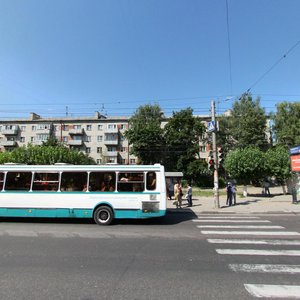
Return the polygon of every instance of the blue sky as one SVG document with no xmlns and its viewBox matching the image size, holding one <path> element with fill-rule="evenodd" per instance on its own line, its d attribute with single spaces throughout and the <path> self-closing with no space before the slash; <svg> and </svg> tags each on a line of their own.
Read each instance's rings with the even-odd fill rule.
<svg viewBox="0 0 300 300">
<path fill-rule="evenodd" d="M 167 115 L 187 107 L 192 107 L 195 114 L 209 114 L 211 100 L 215 99 L 219 114 L 231 107 L 232 102 L 250 87 L 254 97 L 260 96 L 262 105 L 267 112 L 274 111 L 276 103 L 284 101 L 300 101 L 300 43 L 283 58 L 287 51 L 300 40 L 300 0 L 227 0 L 229 32 L 228 36 L 226 0 L 36 0 L 0 0 L 0 118 L 27 117 L 31 110 L 45 117 L 69 115 L 92 115 L 97 110 L 109 116 L 130 115 L 141 105 L 158 103 Z M 251 86 L 281 58 L 280 62 L 256 84 Z"/>
</svg>

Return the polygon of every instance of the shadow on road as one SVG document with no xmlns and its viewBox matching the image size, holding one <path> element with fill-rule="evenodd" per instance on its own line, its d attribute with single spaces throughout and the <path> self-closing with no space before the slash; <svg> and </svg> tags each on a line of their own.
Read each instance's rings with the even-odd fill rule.
<svg viewBox="0 0 300 300">
<path fill-rule="evenodd" d="M 115 219 L 110 226 L 119 225 L 166 225 L 172 225 L 187 221 L 193 219 L 197 218 L 193 211 L 187 208 L 181 209 L 168 209 L 166 216 L 162 217 L 155 218 L 139 219 Z M 70 224 L 93 225 L 98 226 L 92 219 L 54 218 L 46 218 L 14 217 L 0 217 L 0 223 L 7 222 L 5 223 L 34 224 Z"/>
</svg>

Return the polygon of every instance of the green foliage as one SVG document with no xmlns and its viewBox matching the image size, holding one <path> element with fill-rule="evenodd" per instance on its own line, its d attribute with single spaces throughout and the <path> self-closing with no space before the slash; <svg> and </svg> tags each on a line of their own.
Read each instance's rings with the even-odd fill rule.
<svg viewBox="0 0 300 300">
<path fill-rule="evenodd" d="M 211 186 L 213 181 L 212 175 L 210 171 L 208 170 L 206 161 L 201 159 L 201 160 L 197 159 L 199 160 L 194 160 L 189 163 L 185 172 L 185 178 L 189 181 L 198 186 Z"/>
<path fill-rule="evenodd" d="M 34 146 L 29 144 L 27 147 L 25 146 L 16 149 L 11 152 L 0 153 L 0 163 L 6 163 L 10 162 L 15 163 L 21 163 L 31 165 L 48 165 L 58 163 L 66 163 L 79 165 L 84 164 L 95 164 L 95 161 L 81 152 L 75 150 L 71 150 L 61 145 L 59 146 Z"/>
<path fill-rule="evenodd" d="M 253 180 L 257 181 L 265 177 L 267 174 L 268 168 L 267 170 L 265 154 L 259 148 L 251 147 L 247 147 L 243 149 L 237 149 L 230 152 L 227 156 L 224 163 L 225 170 L 226 170 L 230 177 L 235 179 L 245 184 L 246 184 Z"/>
<path fill-rule="evenodd" d="M 289 151 L 284 146 L 280 145 L 279 146 L 272 148 L 271 148 L 267 151 L 265 155 L 266 157 L 266 161 L 268 169 L 268 175 L 270 176 L 274 176 L 280 184 L 284 184 L 287 178 L 288 179 L 291 175 L 290 158 Z"/>
<path fill-rule="evenodd" d="M 239 100 L 234 102 L 232 112 L 232 116 L 227 119 L 227 124 L 225 133 L 226 139 L 230 140 L 229 146 L 231 145 L 232 148 L 244 148 L 249 146 L 253 146 L 262 149 L 266 149 L 268 146 L 268 141 L 266 135 L 266 130 L 267 118 L 264 109 L 260 105 L 260 101 L 258 97 L 254 102 L 251 95 L 245 95 Z M 221 123 L 221 128 L 223 126 Z"/>
<path fill-rule="evenodd" d="M 141 163 L 146 164 L 150 164 L 159 163 L 162 161 L 162 157 L 164 150 L 164 144 L 163 130 L 161 127 L 162 117 L 163 117 L 161 109 L 159 105 L 146 105 L 138 108 L 134 115 L 130 118 L 129 123 L 129 129 L 125 132 L 125 136 L 128 140 L 132 147 L 132 154 L 136 155 L 139 159 Z"/>
<path fill-rule="evenodd" d="M 164 159 L 164 163 L 168 171 L 183 171 L 185 175 L 187 172 L 188 166 L 196 159 L 199 153 L 199 141 L 204 131 L 204 127 L 199 118 L 193 117 L 193 111 L 191 108 L 187 108 L 178 112 L 173 112 L 173 116 L 169 120 L 165 127 L 166 155 Z"/>
<path fill-rule="evenodd" d="M 298 102 L 292 103 L 284 102 L 277 105 L 277 112 L 273 116 L 274 125 L 273 126 L 273 130 L 275 135 L 275 139 L 277 143 L 288 146 L 295 146 L 300 145 L 300 103 Z"/>
</svg>

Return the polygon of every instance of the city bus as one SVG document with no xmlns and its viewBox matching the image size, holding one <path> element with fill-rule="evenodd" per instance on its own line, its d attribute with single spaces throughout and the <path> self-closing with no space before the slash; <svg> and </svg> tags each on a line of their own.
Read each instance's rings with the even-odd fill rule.
<svg viewBox="0 0 300 300">
<path fill-rule="evenodd" d="M 66 164 L 44 165 L 31 165 L 5 164 L 0 166 L 0 217 L 29 217 L 76 218 L 90 218 L 100 225 L 109 225 L 114 219 L 127 218 L 145 218 L 160 217 L 166 215 L 166 203 L 167 199 L 164 167 L 158 164 L 152 165 L 72 165 Z"/>
</svg>

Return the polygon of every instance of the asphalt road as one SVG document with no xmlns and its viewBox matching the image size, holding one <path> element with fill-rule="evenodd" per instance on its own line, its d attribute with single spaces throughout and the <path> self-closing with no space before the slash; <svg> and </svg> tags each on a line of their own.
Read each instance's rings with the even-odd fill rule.
<svg viewBox="0 0 300 300">
<path fill-rule="evenodd" d="M 288 299 L 287 293 L 298 293 L 300 300 L 300 238 L 298 234 L 300 222 L 299 217 L 291 214 L 250 216 L 228 215 L 202 215 L 198 217 L 192 213 L 184 214 L 172 213 L 163 219 L 121 221 L 107 227 L 98 226 L 89 221 L 33 219 L 2 219 L 0 225 L 0 299 L 80 299 L 84 300 L 99 299 L 255 299 L 255 293 L 273 289 L 279 296 L 283 286 L 286 292 L 281 299 Z M 259 226 L 261 227 L 222 228 L 218 226 Z M 254 241 L 262 244 L 248 244 Z M 271 241 L 274 244 L 263 244 Z"/>
</svg>

